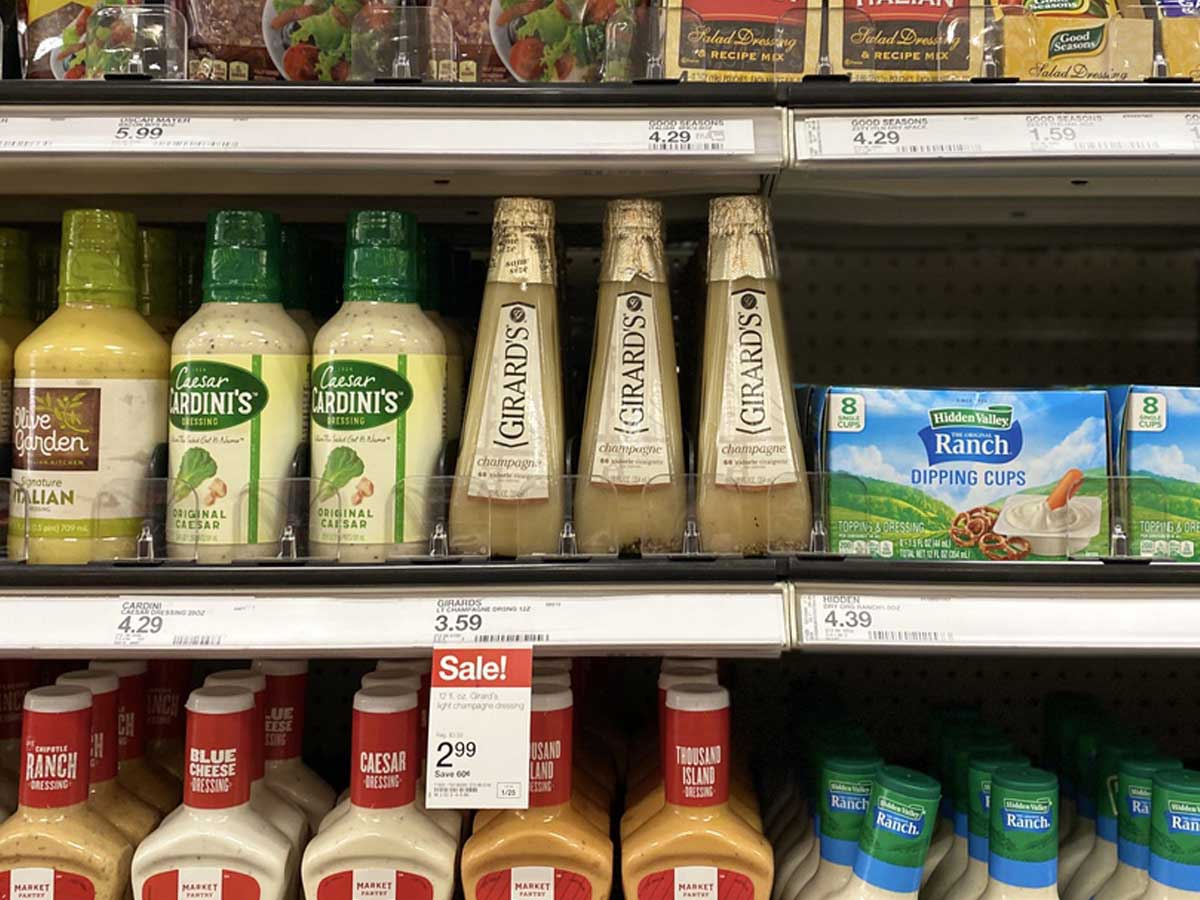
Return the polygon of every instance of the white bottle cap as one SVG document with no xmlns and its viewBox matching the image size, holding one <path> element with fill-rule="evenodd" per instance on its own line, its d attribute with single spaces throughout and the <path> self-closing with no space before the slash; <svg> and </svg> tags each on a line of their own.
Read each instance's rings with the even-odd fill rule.
<svg viewBox="0 0 1200 900">
<path fill-rule="evenodd" d="M 717 671 L 718 663 L 716 659 L 708 658 L 664 657 L 662 661 L 660 671 L 669 672 L 680 670 L 702 670 Z"/>
<path fill-rule="evenodd" d="M 425 674 L 431 672 L 432 666 L 431 659 L 426 658 L 414 659 L 389 659 L 377 660 L 375 672 L 388 672 L 395 671 L 412 672 L 418 674 Z"/>
<path fill-rule="evenodd" d="M 308 660 L 285 660 L 267 659 L 265 660 L 255 660 L 252 664 L 252 671 L 261 673 L 266 676 L 283 677 L 308 674 Z"/>
<path fill-rule="evenodd" d="M 570 688 L 564 688 L 535 681 L 532 688 L 532 712 L 548 712 L 570 708 L 573 704 L 573 695 Z"/>
<path fill-rule="evenodd" d="M 186 703 L 186 709 L 193 713 L 216 715 L 237 713 L 253 709 L 255 704 L 254 697 L 250 690 L 244 687 L 226 684 L 211 686 L 207 686 L 196 689 L 191 692 Z"/>
<path fill-rule="evenodd" d="M 353 708 L 358 711 L 367 713 L 384 714 L 400 713 L 416 708 L 418 703 L 416 690 L 407 690 L 395 683 L 391 684 L 381 684 L 361 689 L 354 695 Z"/>
<path fill-rule="evenodd" d="M 726 689 L 714 684 L 686 682 L 669 688 L 667 692 L 666 703 L 668 709 L 692 712 L 708 712 L 724 709 L 729 706 L 729 694 Z"/>
<path fill-rule="evenodd" d="M 420 689 L 420 679 L 419 675 L 392 670 L 390 671 L 378 671 L 367 673 L 362 677 L 361 688 L 369 688 L 382 685 L 398 687 L 407 690 L 416 691 Z"/>
<path fill-rule="evenodd" d="M 559 688 L 571 688 L 571 677 L 569 672 L 539 672 L 535 671 L 533 675 L 533 683 L 551 686 Z"/>
<path fill-rule="evenodd" d="M 570 658 L 542 658 L 533 660 L 533 671 L 535 675 L 553 673 L 570 673 L 574 664 Z"/>
<path fill-rule="evenodd" d="M 119 677 L 125 677 L 145 674 L 147 670 L 147 664 L 145 660 L 91 660 L 88 665 L 89 670 L 100 670 L 113 672 Z"/>
<path fill-rule="evenodd" d="M 63 685 L 79 685 L 87 688 L 92 695 L 104 694 L 114 692 L 119 689 L 119 677 L 114 673 L 107 670 L 93 670 L 89 669 L 69 672 L 59 676 L 56 680 L 56 684 Z"/>
<path fill-rule="evenodd" d="M 668 690 L 677 685 L 688 683 L 719 685 L 717 672 L 701 669 L 691 669 L 686 671 L 680 670 L 660 673 L 657 686 L 659 690 Z"/>
<path fill-rule="evenodd" d="M 211 674 L 205 679 L 204 686 L 230 685 L 243 688 L 254 693 L 265 691 L 266 683 L 265 676 L 260 672 L 254 672 L 249 669 L 239 669 L 235 670 L 225 670 Z"/>
<path fill-rule="evenodd" d="M 24 710 L 41 713 L 67 713 L 89 708 L 92 704 L 92 693 L 87 687 L 80 685 L 56 685 L 32 689 L 24 695 Z"/>
</svg>

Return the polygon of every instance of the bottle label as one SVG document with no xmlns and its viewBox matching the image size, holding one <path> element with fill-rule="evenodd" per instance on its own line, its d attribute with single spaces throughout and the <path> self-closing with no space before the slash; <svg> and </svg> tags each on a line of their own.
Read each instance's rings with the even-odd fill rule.
<svg viewBox="0 0 1200 900">
<path fill-rule="evenodd" d="M 307 683 L 307 673 L 292 675 L 266 675 L 266 703 L 264 748 L 266 760 L 283 760 L 301 757 Z"/>
<path fill-rule="evenodd" d="M 822 858 L 838 865 L 851 866 L 856 856 L 864 818 L 867 812 L 873 781 L 871 776 L 845 773 L 826 767 L 822 772 L 820 822 L 820 853 Z"/>
<path fill-rule="evenodd" d="M 146 684 L 145 672 L 120 676 L 117 698 L 118 706 L 118 757 L 120 762 L 140 758 L 145 754 Z"/>
<path fill-rule="evenodd" d="M 429 880 L 420 875 L 399 870 L 362 868 L 343 871 L 327 876 L 320 881 L 317 888 L 317 900 L 433 900 L 433 886 Z"/>
<path fill-rule="evenodd" d="M 487 281 L 492 283 L 529 284 L 555 284 L 554 257 L 548 234 L 544 231 L 526 227 L 503 226 L 494 229 Z"/>
<path fill-rule="evenodd" d="M 21 749 L 19 799 L 20 805 L 37 808 L 62 807 L 82 803 L 88 796 L 88 768 L 90 761 L 90 727 L 91 707 L 64 713 L 24 712 L 23 738 Z"/>
<path fill-rule="evenodd" d="M 988 859 L 988 846 L 990 830 L 990 810 L 991 772 L 971 766 L 968 769 L 968 849 L 970 858 L 986 863 Z"/>
<path fill-rule="evenodd" d="M 785 394 L 775 349 L 772 320 L 766 292 L 748 289 L 732 291 L 729 298 L 725 363 L 717 438 L 716 483 L 744 488 L 767 488 L 796 482 L 798 477 L 789 426 L 790 390 Z"/>
<path fill-rule="evenodd" d="M 533 711 L 531 717 L 529 807 L 543 807 L 563 804 L 569 802 L 571 794 L 572 740 L 572 708 L 549 711 Z"/>
<path fill-rule="evenodd" d="M 659 328 L 654 298 L 645 292 L 629 291 L 616 296 L 607 352 L 591 478 L 592 483 L 641 488 L 654 481 L 666 484 L 670 471 L 661 369 L 659 363 Z"/>
<path fill-rule="evenodd" d="M 262 892 L 259 882 L 252 875 L 215 867 L 193 866 L 156 873 L 149 877 L 143 884 L 141 900 L 259 900 Z"/>
<path fill-rule="evenodd" d="M 762 897 L 755 898 L 754 885 L 750 878 L 742 873 L 710 866 L 688 866 L 664 870 L 643 877 L 637 887 L 637 900 L 766 900 Z"/>
<path fill-rule="evenodd" d="M 1149 872 L 1151 880 L 1167 887 L 1187 891 L 1200 891 L 1200 793 L 1169 790 L 1159 785 L 1154 785 L 1152 791 L 1152 805 Z"/>
<path fill-rule="evenodd" d="M 537 306 L 518 302 L 501 305 L 490 357 L 490 368 L 476 448 L 469 478 L 468 496 L 503 501 L 544 500 L 549 498 L 548 432 L 542 381 L 540 333 Z"/>
<path fill-rule="evenodd" d="M 285 524 L 290 484 L 285 480 L 296 476 L 298 455 L 307 452 L 304 430 L 308 385 L 309 357 L 298 355 L 219 354 L 200 357 L 173 357 L 170 378 L 169 426 L 170 506 L 167 521 L 167 541 L 180 546 L 272 543 L 278 540 Z"/>
<path fill-rule="evenodd" d="M 184 706 L 191 681 L 191 662 L 187 660 L 149 660 L 148 665 L 146 704 L 146 733 L 149 740 L 182 739 L 184 734 Z"/>
<path fill-rule="evenodd" d="M 1058 827 L 1057 796 L 1052 792 L 1005 787 L 1000 788 L 993 784 L 991 799 L 991 825 L 989 845 L 989 877 L 1002 883 L 1019 887 L 1034 888 L 1053 886 L 1057 880 Z"/>
<path fill-rule="evenodd" d="M 1120 862 L 1141 870 L 1147 869 L 1149 862 L 1149 849 L 1152 788 L 1152 778 L 1136 775 L 1121 774 L 1119 779 L 1122 802 L 1119 812 L 1118 858 Z"/>
<path fill-rule="evenodd" d="M 29 535 L 34 538 L 105 539 L 134 539 L 139 534 L 146 514 L 145 483 L 155 449 L 165 441 L 166 381 L 154 379 L 16 379 L 13 407 L 13 482 L 22 489 L 13 491 L 9 534 L 24 538 L 27 512 Z"/>
<path fill-rule="evenodd" d="M 253 751 L 249 745 L 258 720 L 254 709 L 228 714 L 209 714 L 189 712 L 187 719 L 186 753 L 183 802 L 188 806 L 203 809 L 222 809 L 241 805 L 249 800 Z"/>
<path fill-rule="evenodd" d="M 418 759 L 419 709 L 415 708 L 393 713 L 373 713 L 355 709 L 353 713 L 351 754 L 353 766 L 351 788 L 351 802 L 358 807 L 384 809 L 404 806 L 414 801 Z"/>
<path fill-rule="evenodd" d="M 729 794 L 729 707 L 716 710 L 697 712 L 667 709 L 666 720 L 665 796 L 668 803 L 696 807 L 712 806 L 726 802 Z"/>
<path fill-rule="evenodd" d="M 854 873 L 863 880 L 877 887 L 900 893 L 916 892 L 920 885 L 922 870 L 936 821 L 937 799 L 912 798 L 875 784 L 872 792 L 866 821 L 859 842 L 859 850 L 854 863 Z"/>
<path fill-rule="evenodd" d="M 10 369 L 8 373 L 0 374 L 0 449 L 11 446 L 12 435 L 11 431 L 12 413 L 12 373 Z"/>
<path fill-rule="evenodd" d="M 65 872 L 51 868 L 35 867 L 21 867 L 0 873 L 0 900 L 94 900 L 95 888 L 91 880 L 80 874 Z"/>
<path fill-rule="evenodd" d="M 106 693 L 92 695 L 90 774 L 91 784 L 97 784 L 116 778 L 118 770 L 118 737 L 117 732 L 118 710 L 118 691 L 110 691 Z"/>
<path fill-rule="evenodd" d="M 446 356 L 434 354 L 365 354 L 323 361 L 313 370 L 312 409 L 313 499 L 310 528 L 314 541 L 327 544 L 397 544 L 428 539 L 439 487 L 429 481 L 436 475 L 444 441 L 443 425 L 446 387 Z"/>
<path fill-rule="evenodd" d="M 590 881 L 584 875 L 568 870 L 546 866 L 523 866 L 491 872 L 481 877 L 476 885 L 476 900 L 591 900 L 592 890 Z"/>
<path fill-rule="evenodd" d="M 24 697 L 33 685 L 33 662 L 29 660 L 0 661 L 0 741 L 20 740 Z"/>
</svg>

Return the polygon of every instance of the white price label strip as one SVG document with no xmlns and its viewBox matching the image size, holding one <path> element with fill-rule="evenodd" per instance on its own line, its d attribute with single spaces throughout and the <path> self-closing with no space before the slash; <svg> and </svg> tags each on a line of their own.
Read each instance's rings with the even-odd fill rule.
<svg viewBox="0 0 1200 900">
<path fill-rule="evenodd" d="M 575 156 L 579 154 L 629 156 L 671 153 L 687 156 L 729 156 L 755 153 L 754 121 L 750 118 L 630 119 L 572 117 L 546 118 L 501 117 L 459 118 L 398 114 L 391 116 L 342 116 L 309 118 L 294 116 L 235 117 L 231 116 L 0 116 L 0 152 L 29 154 L 87 152 L 276 154 L 285 151 L 303 155 L 372 154 L 395 156 Z"/>
<path fill-rule="evenodd" d="M 117 647 L 140 648 L 191 648 L 220 647 L 253 617 L 255 601 L 251 599 L 231 602 L 216 602 L 208 598 L 171 597 L 165 598 L 129 596 L 117 598 L 113 614 L 112 646 Z"/>
<path fill-rule="evenodd" d="M 1076 113 L 1025 113 L 840 116 L 799 117 L 796 121 L 796 154 L 801 161 L 846 160 L 879 157 L 900 159 L 1017 158 L 1052 156 L 1170 156 L 1200 154 L 1200 113 L 1168 112 L 1084 112 Z"/>
<path fill-rule="evenodd" d="M 528 807 L 532 664 L 531 646 L 494 648 L 458 647 L 435 648 L 432 665 L 426 764 L 426 805 L 430 808 L 524 808 Z"/>
</svg>

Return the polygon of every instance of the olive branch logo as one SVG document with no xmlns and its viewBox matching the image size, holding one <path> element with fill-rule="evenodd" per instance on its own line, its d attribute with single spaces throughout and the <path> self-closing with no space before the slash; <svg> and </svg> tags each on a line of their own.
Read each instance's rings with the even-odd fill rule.
<svg viewBox="0 0 1200 900">
<path fill-rule="evenodd" d="M 88 434 L 89 430 L 84 424 L 79 411 L 82 406 L 86 392 L 80 392 L 70 396 L 61 396 L 53 397 L 48 394 L 42 394 L 37 397 L 36 404 L 36 409 L 39 414 L 49 414 L 59 429 L 77 434 Z"/>
</svg>

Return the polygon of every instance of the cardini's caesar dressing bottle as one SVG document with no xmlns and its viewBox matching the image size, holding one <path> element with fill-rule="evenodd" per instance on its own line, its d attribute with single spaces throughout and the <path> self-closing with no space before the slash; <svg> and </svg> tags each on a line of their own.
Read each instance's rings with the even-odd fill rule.
<svg viewBox="0 0 1200 900">
<path fill-rule="evenodd" d="M 686 505 L 681 420 L 671 312 L 662 235 L 662 204 L 645 200 L 615 200 L 606 208 L 596 328 L 583 429 L 574 511 L 579 550 L 585 553 L 625 552 L 666 553 L 681 550 Z"/>
<path fill-rule="evenodd" d="M 697 511 L 702 547 L 706 552 L 756 555 L 772 551 L 797 551 L 808 547 L 811 525 L 811 506 L 804 454 L 800 439 L 778 283 L 774 239 L 766 201 L 756 195 L 712 199 L 709 218 L 708 279 L 700 418 Z"/>
<path fill-rule="evenodd" d="M 136 309 L 136 219 L 128 213 L 89 209 L 64 213 L 59 308 L 16 348 L 14 365 L 13 430 L 13 487 L 9 533 L 9 557 L 27 558 L 30 563 L 86 563 L 94 559 L 134 558 L 146 515 L 146 479 L 152 476 L 166 437 L 167 372 L 170 354 L 166 343 L 144 320 Z"/>
<path fill-rule="evenodd" d="M 451 502 L 449 524 L 451 548 L 455 553 L 512 557 L 557 553 L 563 524 L 564 502 L 564 456 L 562 378 L 556 298 L 556 269 L 554 249 L 554 207 L 550 201 L 525 198 L 499 198 L 495 207 L 492 249 Z"/>
</svg>

